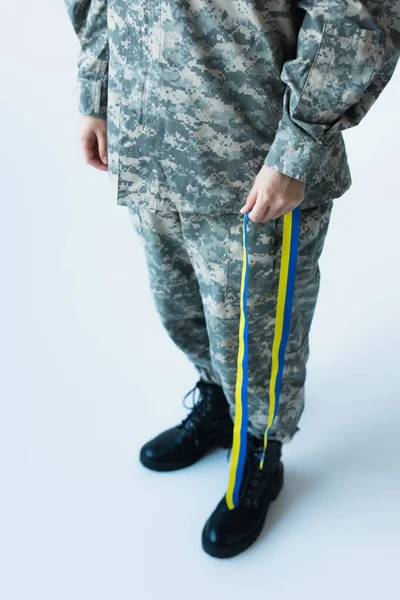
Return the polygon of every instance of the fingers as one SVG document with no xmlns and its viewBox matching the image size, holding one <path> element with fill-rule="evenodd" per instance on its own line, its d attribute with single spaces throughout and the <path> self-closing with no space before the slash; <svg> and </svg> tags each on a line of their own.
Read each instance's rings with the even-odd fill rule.
<svg viewBox="0 0 400 600">
<path fill-rule="evenodd" d="M 81 144 L 86 162 L 86 163 L 95 168 L 102 170 L 107 170 L 107 166 L 103 164 L 102 160 L 100 159 L 97 138 L 95 135 L 95 137 L 85 138 L 81 140 Z"/>
<path fill-rule="evenodd" d="M 274 170 L 265 165 L 263 165 L 256 178 L 253 186 L 244 206 L 240 210 L 241 213 L 246 213 L 250 211 L 249 219 L 255 222 L 266 222 L 272 219 L 276 219 L 290 212 L 295 208 L 303 201 L 305 194 L 305 182 L 296 179 Z"/>
<path fill-rule="evenodd" d="M 97 134 L 98 148 L 99 157 L 103 164 L 106 165 L 108 164 L 107 142 L 107 139 L 106 130 L 96 131 Z"/>
<path fill-rule="evenodd" d="M 83 115 L 78 129 L 77 136 L 80 142 L 86 163 L 95 168 L 104 171 L 108 170 L 107 162 L 107 145 L 106 122 L 105 120 L 94 118 L 89 116 Z"/>
<path fill-rule="evenodd" d="M 268 202 L 266 195 L 261 192 L 258 193 L 255 204 L 249 216 L 249 219 L 255 222 L 264 222 L 269 219 L 271 207 Z"/>
<path fill-rule="evenodd" d="M 299 199 L 295 200 L 293 199 L 286 201 L 283 199 L 277 204 L 276 209 L 272 217 L 274 219 L 276 219 L 281 217 L 291 212 L 300 204 L 303 199 L 302 197 Z"/>
<path fill-rule="evenodd" d="M 257 189 L 254 185 L 247 198 L 245 205 L 240 209 L 240 213 L 244 214 L 252 210 L 256 202 L 257 196 Z"/>
<path fill-rule="evenodd" d="M 295 207 L 291 205 L 290 206 L 286 206 L 282 208 L 275 213 L 273 217 L 275 219 L 279 218 L 292 211 Z"/>
<path fill-rule="evenodd" d="M 265 194 L 259 193 L 256 199 L 255 205 L 251 212 L 249 219 L 255 222 L 266 222 L 272 219 L 274 220 L 292 211 L 296 207 L 298 203 L 290 202 L 281 197 L 269 197 Z"/>
</svg>

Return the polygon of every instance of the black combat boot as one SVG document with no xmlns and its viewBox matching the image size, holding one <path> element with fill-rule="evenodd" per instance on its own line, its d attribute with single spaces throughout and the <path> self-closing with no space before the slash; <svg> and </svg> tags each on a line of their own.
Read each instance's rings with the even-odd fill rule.
<svg viewBox="0 0 400 600">
<path fill-rule="evenodd" d="M 262 471 L 260 467 L 260 458 L 263 448 L 263 440 L 248 434 L 247 439 L 247 450 L 242 482 L 239 494 L 239 502 L 233 509 L 229 509 L 224 496 L 205 524 L 202 535 L 202 545 L 204 550 L 213 557 L 222 558 L 230 558 L 246 550 L 257 538 L 262 530 L 270 503 L 277 497 L 283 485 L 283 465 L 280 459 L 282 443 L 271 439 L 268 443 Z"/>
<path fill-rule="evenodd" d="M 147 468 L 158 471 L 172 471 L 192 465 L 205 455 L 208 450 L 218 447 L 230 448 L 232 444 L 233 422 L 230 416 L 228 403 L 220 386 L 199 380 L 194 387 L 185 396 L 184 401 L 189 394 L 193 393 L 193 405 L 189 414 L 180 424 L 163 432 L 144 445 L 140 452 L 140 461 Z M 195 400 L 195 393 L 197 389 L 199 393 L 197 400 Z"/>
</svg>

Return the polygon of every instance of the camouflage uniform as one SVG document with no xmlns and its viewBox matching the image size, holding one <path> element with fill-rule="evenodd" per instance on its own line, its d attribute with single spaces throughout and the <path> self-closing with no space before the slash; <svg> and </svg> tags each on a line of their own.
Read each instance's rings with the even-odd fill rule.
<svg viewBox="0 0 400 600">
<path fill-rule="evenodd" d="M 222 385 L 234 419 L 236 368 L 238 349 L 238 332 L 242 259 L 242 235 L 243 217 L 235 213 L 208 215 L 171 211 L 151 211 L 137 204 L 131 211 L 133 224 L 143 243 L 148 266 L 149 280 L 157 308 L 167 332 L 198 369 L 202 378 Z M 270 431 L 270 438 L 287 442 L 293 437 L 304 406 L 304 387 L 309 350 L 308 335 L 316 303 L 320 279 L 318 260 L 323 247 L 333 203 L 329 201 L 301 211 L 297 270 L 290 334 L 286 350 L 282 381 L 279 412 Z M 261 436 L 266 428 L 268 412 L 268 382 L 271 369 L 271 352 L 274 330 L 275 308 L 280 266 L 280 253 L 282 242 L 283 218 L 264 223 L 248 222 L 249 275 L 247 304 L 249 341 L 248 388 L 249 432 Z"/>
<path fill-rule="evenodd" d="M 341 130 L 358 125 L 390 79 L 400 55 L 400 0 L 231 0 L 227 3 L 210 0 L 134 0 L 64 0 L 81 45 L 78 62 L 77 109 L 81 113 L 107 119 L 110 180 L 118 203 L 123 205 L 140 203 L 149 207 L 210 214 L 239 211 L 263 163 L 290 176 L 307 182 L 303 208 L 340 197 L 352 184 Z"/>
<path fill-rule="evenodd" d="M 342 131 L 359 124 L 394 74 L 400 51 L 400 0 L 269 0 L 230 0 L 228 4 L 205 0 L 154 0 L 150 3 L 140 0 L 64 0 L 80 44 L 77 84 L 77 112 L 107 119 L 109 175 L 117 203 L 129 207 L 137 229 L 143 240 L 156 304 L 168 332 L 204 376 L 222 384 L 232 406 L 236 363 L 240 276 L 242 216 L 238 214 L 263 164 L 307 183 L 301 209 L 300 241 L 290 338 L 287 346 L 280 407 L 271 437 L 288 440 L 296 430 L 304 399 L 305 364 L 308 356 L 308 334 L 317 297 L 319 281 L 318 259 L 324 242 L 333 201 L 350 188 L 351 180 Z M 249 222 L 250 264 L 249 297 L 249 392 L 250 426 L 258 434 L 265 428 L 268 374 L 283 218 L 262 224 Z"/>
</svg>

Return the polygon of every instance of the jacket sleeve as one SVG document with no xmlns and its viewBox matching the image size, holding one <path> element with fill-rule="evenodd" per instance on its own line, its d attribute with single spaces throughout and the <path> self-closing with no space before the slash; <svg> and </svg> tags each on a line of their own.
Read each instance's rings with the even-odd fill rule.
<svg viewBox="0 0 400 600">
<path fill-rule="evenodd" d="M 275 136 L 264 163 L 276 170 L 303 181 L 319 179 L 318 169 L 319 157 L 337 140 L 338 132 L 358 125 L 391 79 L 399 58 L 400 48 L 400 0 L 298 0 L 297 7 L 305 12 L 298 35 L 296 57 L 284 63 L 280 77 L 286 85 L 283 100 L 283 111 Z"/>
<path fill-rule="evenodd" d="M 76 112 L 99 118 L 106 119 L 107 113 L 108 67 L 109 56 L 107 14 L 107 0 L 64 0 L 68 14 L 80 44 L 80 48 L 77 60 L 76 101 Z"/>
</svg>

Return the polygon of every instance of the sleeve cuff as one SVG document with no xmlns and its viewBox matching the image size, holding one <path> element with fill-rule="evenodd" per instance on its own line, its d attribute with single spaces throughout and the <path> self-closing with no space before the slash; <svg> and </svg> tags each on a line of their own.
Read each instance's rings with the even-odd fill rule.
<svg viewBox="0 0 400 600">
<path fill-rule="evenodd" d="M 282 124 L 279 125 L 273 142 L 264 161 L 264 164 L 277 171 L 304 182 L 318 178 L 318 173 L 326 153 L 329 149 L 329 146 L 318 142 L 304 132 L 293 123 L 293 128 L 287 126 Z"/>
<path fill-rule="evenodd" d="M 106 119 L 107 117 L 107 79 L 106 77 L 96 80 L 79 77 L 78 76 L 75 89 L 76 95 L 76 112 L 97 118 Z"/>
</svg>

